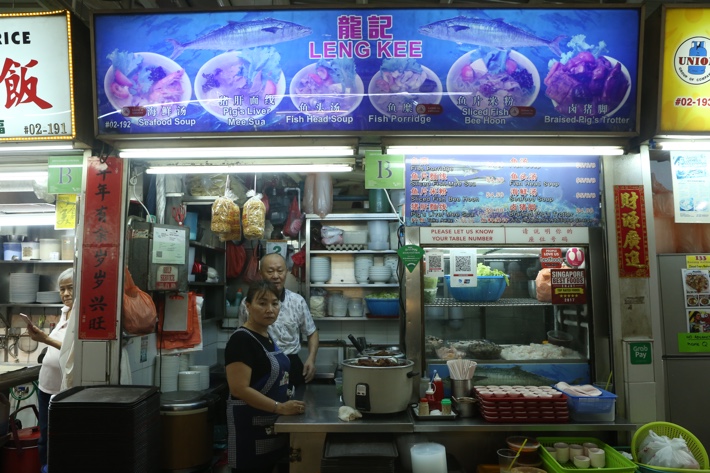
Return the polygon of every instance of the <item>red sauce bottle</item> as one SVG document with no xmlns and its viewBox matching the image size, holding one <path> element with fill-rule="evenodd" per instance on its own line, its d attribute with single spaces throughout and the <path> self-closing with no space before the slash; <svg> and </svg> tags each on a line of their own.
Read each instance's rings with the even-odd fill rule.
<svg viewBox="0 0 710 473">
<path fill-rule="evenodd" d="M 443 382 L 436 371 L 434 371 L 434 375 L 432 384 L 434 388 L 434 394 L 433 392 L 436 407 L 434 408 L 441 410 L 441 401 L 444 397 L 444 391 Z"/>
</svg>

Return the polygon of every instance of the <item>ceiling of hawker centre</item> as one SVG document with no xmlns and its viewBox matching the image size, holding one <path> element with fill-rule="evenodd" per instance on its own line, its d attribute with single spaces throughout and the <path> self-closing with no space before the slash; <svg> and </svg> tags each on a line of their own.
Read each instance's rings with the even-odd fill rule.
<svg viewBox="0 0 710 473">
<path fill-rule="evenodd" d="M 476 1 L 466 0 L 0 0 L 0 13 L 12 13 L 46 11 L 65 9 L 71 10 L 87 23 L 92 11 L 119 10 L 137 12 L 148 9 L 179 9 L 210 10 L 225 8 L 255 7 L 268 8 L 284 8 L 290 6 L 303 7 L 336 6 L 344 8 L 355 6 L 389 7 L 394 6 L 432 7 L 443 6 L 447 7 L 474 8 L 498 6 L 540 6 L 596 4 L 606 5 L 613 4 L 636 4 L 645 3 L 647 15 L 663 4 L 682 3 L 707 3 L 707 0 L 683 0 L 682 2 L 653 0 L 600 0 L 596 2 L 585 0 L 480 0 Z"/>
</svg>

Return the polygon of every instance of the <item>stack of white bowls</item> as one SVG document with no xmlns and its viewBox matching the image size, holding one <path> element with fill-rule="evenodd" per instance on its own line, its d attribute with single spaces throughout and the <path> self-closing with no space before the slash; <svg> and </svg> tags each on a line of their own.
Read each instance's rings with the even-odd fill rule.
<svg viewBox="0 0 710 473">
<path fill-rule="evenodd" d="M 178 378 L 180 363 L 180 356 L 174 355 L 157 355 L 155 360 L 154 385 L 159 386 L 161 392 L 170 392 L 178 390 Z"/>
<path fill-rule="evenodd" d="M 369 268 L 368 280 L 373 283 L 385 283 L 389 281 L 392 276 L 392 271 L 389 266 L 381 265 L 374 265 Z"/>
<path fill-rule="evenodd" d="M 354 270 L 355 276 L 356 281 L 361 284 L 368 283 L 369 269 L 374 263 L 374 255 L 368 254 L 355 256 Z"/>
<path fill-rule="evenodd" d="M 324 283 L 328 281 L 331 277 L 331 261 L 329 257 L 317 257 L 315 256 L 310 258 L 310 279 L 311 283 Z"/>
<path fill-rule="evenodd" d="M 368 245 L 368 249 L 373 250 L 386 250 L 390 249 L 389 238 L 389 225 L 387 221 L 382 220 L 368 221 L 368 237 L 369 241 Z"/>
<path fill-rule="evenodd" d="M 209 389 L 209 373 L 210 367 L 207 365 L 189 365 L 189 371 L 195 371 L 199 372 L 200 376 L 199 377 L 200 381 L 199 385 L 199 389 L 204 390 Z"/>
<path fill-rule="evenodd" d="M 337 317 L 343 317 L 347 316 L 348 303 L 348 299 L 341 294 L 337 295 L 333 295 L 333 307 L 332 316 Z"/>
<path fill-rule="evenodd" d="M 398 262 L 399 258 L 398 255 L 388 255 L 384 257 L 384 265 L 390 267 L 392 274 L 389 282 L 396 283 L 397 281 L 397 272 Z"/>
<path fill-rule="evenodd" d="M 195 391 L 200 390 L 200 371 L 180 371 L 178 375 L 178 391 Z"/>
<path fill-rule="evenodd" d="M 40 279 L 40 275 L 35 273 L 10 273 L 9 302 L 14 303 L 32 303 L 36 302 Z"/>
</svg>

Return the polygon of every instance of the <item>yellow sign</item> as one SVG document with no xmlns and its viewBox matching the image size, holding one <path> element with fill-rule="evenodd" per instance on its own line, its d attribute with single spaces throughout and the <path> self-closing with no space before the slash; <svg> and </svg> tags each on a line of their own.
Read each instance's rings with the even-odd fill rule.
<svg viewBox="0 0 710 473">
<path fill-rule="evenodd" d="M 55 206 L 56 219 L 55 224 L 55 229 L 59 230 L 62 229 L 71 229 L 75 228 L 77 204 L 76 203 L 76 195 L 72 194 L 59 194 L 57 198 Z"/>
<path fill-rule="evenodd" d="M 686 255 L 686 267 L 689 269 L 710 269 L 710 255 Z"/>
<path fill-rule="evenodd" d="M 710 9 L 700 8 L 666 8 L 663 40 L 662 79 L 660 111 L 660 132 L 678 131 L 683 132 L 695 131 L 706 132 L 710 127 L 710 58 L 707 51 L 710 50 Z"/>
</svg>

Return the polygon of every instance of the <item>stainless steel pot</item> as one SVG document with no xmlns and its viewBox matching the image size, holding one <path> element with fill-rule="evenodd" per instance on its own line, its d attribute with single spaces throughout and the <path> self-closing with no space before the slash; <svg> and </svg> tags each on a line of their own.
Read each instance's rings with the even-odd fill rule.
<svg viewBox="0 0 710 473">
<path fill-rule="evenodd" d="M 406 410 L 411 400 L 413 393 L 413 378 L 419 374 L 413 371 L 414 361 L 397 358 L 389 358 L 391 366 L 368 366 L 361 364 L 370 362 L 373 364 L 385 362 L 381 357 L 361 357 L 344 360 L 342 364 L 343 378 L 343 398 L 345 405 L 366 413 L 385 414 L 400 412 Z"/>
<path fill-rule="evenodd" d="M 384 357 L 405 358 L 405 354 L 401 351 L 398 346 L 392 346 L 388 347 L 383 347 L 377 348 L 375 347 L 364 350 L 363 355 L 370 357 Z"/>
</svg>

